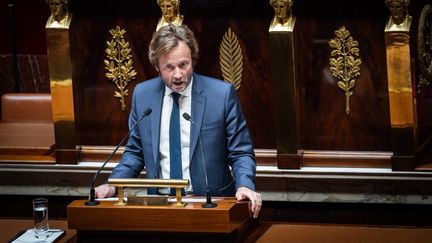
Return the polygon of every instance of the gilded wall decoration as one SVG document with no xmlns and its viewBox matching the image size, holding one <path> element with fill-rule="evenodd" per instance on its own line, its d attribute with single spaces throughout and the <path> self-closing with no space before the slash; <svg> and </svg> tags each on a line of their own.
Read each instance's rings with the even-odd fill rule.
<svg viewBox="0 0 432 243">
<path fill-rule="evenodd" d="M 350 97 L 353 93 L 352 89 L 353 89 L 356 83 L 355 78 L 360 76 L 360 70 L 361 60 L 359 57 L 359 53 L 358 42 L 353 39 L 350 35 L 350 31 L 346 30 L 345 26 L 343 26 L 335 31 L 336 38 L 330 40 L 329 43 L 330 47 L 332 48 L 330 62 L 330 69 L 332 74 L 335 78 L 339 80 L 337 84 L 344 92 L 346 97 L 346 102 L 345 111 L 348 116 L 350 112 Z"/>
<path fill-rule="evenodd" d="M 417 55 L 419 66 L 420 72 L 419 81 L 417 85 L 418 89 L 418 93 L 424 87 L 429 86 L 432 79 L 432 5 L 426 5 L 422 10 L 420 17 L 418 28 L 418 34 L 417 38 L 418 42 L 418 55 Z"/>
<path fill-rule="evenodd" d="M 394 31 L 401 32 L 409 31 L 411 25 L 412 17 L 413 16 L 410 16 L 408 12 L 409 8 L 409 0 L 386 0 L 385 2 L 388 8 L 390 15 L 390 16 L 386 24 L 385 31 L 388 32 Z"/>
<path fill-rule="evenodd" d="M 224 35 L 222 42 L 220 46 L 220 64 L 223 77 L 225 81 L 232 83 L 237 90 L 240 88 L 242 79 L 243 64 L 243 60 L 241 48 L 237 36 L 231 30 L 229 27 L 227 31 Z"/>
<path fill-rule="evenodd" d="M 271 23 L 270 24 L 269 31 L 293 31 L 295 22 L 296 22 L 296 17 L 292 15 L 293 0 L 270 0 L 270 5 L 271 5 L 273 9 L 275 14 L 273 19 Z"/>
<path fill-rule="evenodd" d="M 160 29 L 162 27 L 171 24 L 178 26 L 182 25 L 183 20 L 184 16 L 180 14 L 180 0 L 157 0 L 157 4 L 159 5 L 162 15 L 158 22 L 157 26 L 156 31 Z"/>
<path fill-rule="evenodd" d="M 118 89 L 119 90 L 114 92 L 114 97 L 120 98 L 121 107 L 124 112 L 126 106 L 125 101 L 125 97 L 128 96 L 128 89 L 126 88 L 129 82 L 136 78 L 136 72 L 133 68 L 133 62 L 131 53 L 131 49 L 129 46 L 129 42 L 125 41 L 124 36 L 126 30 L 122 29 L 118 26 L 115 27 L 117 28 L 109 30 L 109 31 L 112 36 L 112 40 L 105 42 L 107 43 L 107 47 L 105 51 L 107 56 L 108 60 L 104 60 L 105 68 L 108 72 L 104 75 L 113 82 L 114 82 Z"/>
<path fill-rule="evenodd" d="M 61 1 L 57 0 L 46 0 L 46 1 L 49 6 L 51 13 L 50 17 L 48 19 L 46 24 L 46 28 L 56 28 L 69 29 L 70 24 L 72 19 L 72 15 L 69 11 L 69 0 L 65 0 Z"/>
</svg>

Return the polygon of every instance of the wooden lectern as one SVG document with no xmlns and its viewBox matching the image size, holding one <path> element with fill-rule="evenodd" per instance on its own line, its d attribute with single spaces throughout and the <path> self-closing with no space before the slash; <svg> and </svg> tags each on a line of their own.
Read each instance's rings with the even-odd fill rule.
<svg viewBox="0 0 432 243">
<path fill-rule="evenodd" d="M 67 208 L 68 228 L 77 230 L 78 242 L 147 242 L 151 241 L 176 242 L 240 242 L 257 227 L 258 222 L 249 217 L 248 202 L 239 202 L 234 198 L 213 198 L 218 205 L 214 208 L 202 208 L 203 202 L 187 202 L 184 207 L 180 207 L 171 205 L 163 206 L 117 205 L 111 201 L 102 201 L 98 206 L 85 206 L 86 199 L 73 201 Z"/>
</svg>

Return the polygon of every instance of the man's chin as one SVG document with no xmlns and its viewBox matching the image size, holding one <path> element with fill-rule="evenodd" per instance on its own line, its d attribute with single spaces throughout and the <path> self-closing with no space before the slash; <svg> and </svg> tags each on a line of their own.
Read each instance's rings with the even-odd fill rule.
<svg viewBox="0 0 432 243">
<path fill-rule="evenodd" d="M 187 84 L 183 83 L 182 84 L 176 85 L 172 84 L 170 88 L 174 91 L 177 92 L 181 92 L 185 90 L 187 86 Z"/>
<path fill-rule="evenodd" d="M 183 90 L 186 88 L 182 87 L 171 87 L 171 88 L 173 91 L 178 93 L 179 92 L 185 91 Z"/>
</svg>

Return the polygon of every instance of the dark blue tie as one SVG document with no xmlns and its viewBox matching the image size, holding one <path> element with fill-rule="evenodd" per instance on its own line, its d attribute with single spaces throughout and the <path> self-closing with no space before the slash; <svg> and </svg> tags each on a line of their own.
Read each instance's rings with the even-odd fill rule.
<svg viewBox="0 0 432 243">
<path fill-rule="evenodd" d="M 180 124 L 179 105 L 178 101 L 181 94 L 173 92 L 171 94 L 173 101 L 172 110 L 170 120 L 169 136 L 170 148 L 170 179 L 182 179 L 182 168 L 181 151 L 180 128 Z M 175 189 L 171 189 L 171 195 L 175 195 Z"/>
</svg>

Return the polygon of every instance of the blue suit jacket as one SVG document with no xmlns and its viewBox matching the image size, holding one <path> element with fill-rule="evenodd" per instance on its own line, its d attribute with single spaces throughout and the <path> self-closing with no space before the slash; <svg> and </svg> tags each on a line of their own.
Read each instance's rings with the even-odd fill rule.
<svg viewBox="0 0 432 243">
<path fill-rule="evenodd" d="M 234 87 L 230 84 L 224 81 L 200 75 L 193 73 L 193 79 L 191 113 L 192 119 L 199 128 L 199 130 L 191 124 L 190 141 L 190 174 L 194 195 L 205 195 L 206 186 L 201 151 L 203 149 L 206 159 L 205 163 L 208 179 L 209 188 L 214 196 L 233 196 L 238 186 L 245 186 L 255 191 L 254 181 L 256 166 L 252 142 L 248 130 Z M 165 87 L 163 81 L 159 77 L 142 82 L 136 86 L 133 93 L 131 111 L 129 119 L 129 126 L 132 126 L 148 107 L 153 110 L 149 116 L 144 118 L 132 132 L 120 162 L 113 170 L 111 178 L 132 178 L 137 177 L 145 166 L 147 178 L 159 178 L 160 174 L 159 153 L 160 124 L 162 104 Z M 157 194 L 156 188 L 149 188 L 148 194 Z M 203 148 L 200 149 L 199 132 L 201 133 Z"/>
</svg>

